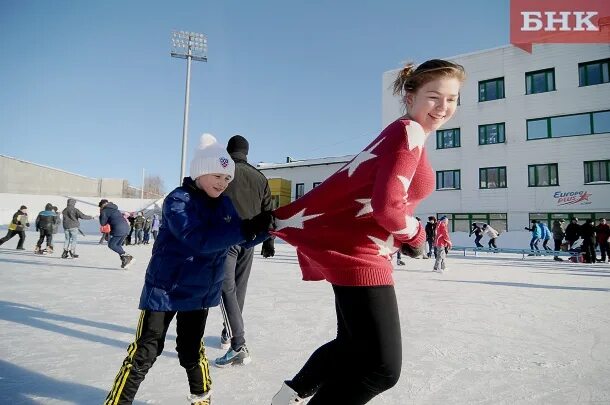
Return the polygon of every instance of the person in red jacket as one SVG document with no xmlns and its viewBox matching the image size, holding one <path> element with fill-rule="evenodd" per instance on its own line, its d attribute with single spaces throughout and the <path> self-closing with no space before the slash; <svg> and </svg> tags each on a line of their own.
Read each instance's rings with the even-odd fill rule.
<svg viewBox="0 0 610 405">
<path fill-rule="evenodd" d="M 276 222 L 275 235 L 295 246 L 304 280 L 325 280 L 331 283 L 334 293 L 338 327 L 336 338 L 317 349 L 296 376 L 285 382 L 272 401 L 273 405 L 297 404 L 312 396 L 310 404 L 363 404 L 395 385 L 399 379 L 402 362 L 401 332 L 390 258 L 399 248 L 407 256 L 416 257 L 424 253 L 425 231 L 414 215 L 417 205 L 435 189 L 435 176 L 428 160 L 424 146 L 428 136 L 451 118 L 455 112 L 460 88 L 465 76 L 463 66 L 443 60 L 430 60 L 416 67 L 411 63 L 399 71 L 394 84 L 394 94 L 400 96 L 406 108 L 406 114 L 390 124 L 359 154 L 324 182 L 296 201 L 275 211 Z"/>
<path fill-rule="evenodd" d="M 436 233 L 435 244 L 436 249 L 438 253 L 436 259 L 434 266 L 433 271 L 441 273 L 446 270 L 445 262 L 448 250 L 452 248 L 452 243 L 449 236 L 448 227 L 448 220 L 446 216 L 440 218 Z"/>
</svg>

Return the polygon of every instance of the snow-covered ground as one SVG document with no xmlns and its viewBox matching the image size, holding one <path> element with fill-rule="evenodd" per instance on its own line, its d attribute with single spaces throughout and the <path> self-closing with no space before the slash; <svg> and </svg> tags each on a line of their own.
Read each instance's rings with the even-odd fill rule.
<svg viewBox="0 0 610 405">
<path fill-rule="evenodd" d="M 554 263 L 551 258 L 539 257 L 522 260 L 520 256 L 478 254 L 478 258 L 456 254 L 449 254 L 449 271 L 441 275 L 431 272 L 432 260 L 407 260 L 407 266 L 395 270 L 396 289 L 400 308 L 403 345 L 403 370 L 399 384 L 370 403 L 375 404 L 573 404 L 610 403 L 610 264 Z M 80 259 L 60 259 L 59 254 L 38 256 L 30 252 L 37 235 L 29 231 L 26 242 L 27 251 L 15 251 L 16 237 L 0 247 L 0 404 L 101 404 L 126 353 L 138 318 L 137 305 L 151 246 L 127 247 L 138 261 L 128 270 L 120 270 L 118 257 L 105 246 L 98 246 L 98 235 L 87 236 L 79 245 Z M 256 254 L 245 309 L 246 332 L 253 363 L 224 370 L 211 366 L 215 405 L 268 404 L 284 379 L 292 377 L 314 349 L 334 336 L 336 326 L 331 288 L 326 282 L 302 282 L 294 251 L 289 245 L 278 244 L 275 258 L 265 259 Z M 164 351 L 140 388 L 136 404 L 184 404 L 188 390 L 184 371 L 179 365 L 174 349 L 175 330 L 172 325 Z M 210 361 L 224 353 L 219 349 L 220 311 L 211 309 L 205 340 Z M 62 234 L 57 238 L 56 251 L 61 251 Z"/>
</svg>

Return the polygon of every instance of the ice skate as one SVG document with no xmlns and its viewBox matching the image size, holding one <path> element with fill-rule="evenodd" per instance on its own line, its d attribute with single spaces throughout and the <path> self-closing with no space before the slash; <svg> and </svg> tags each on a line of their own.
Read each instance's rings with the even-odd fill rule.
<svg viewBox="0 0 610 405">
<path fill-rule="evenodd" d="M 234 365 L 247 365 L 252 361 L 247 348 L 244 344 L 240 349 L 236 351 L 230 348 L 224 356 L 220 357 L 215 360 L 215 365 L 221 368 Z"/>
<path fill-rule="evenodd" d="M 404 266 L 405 264 L 405 262 L 401 260 L 397 260 L 397 263 L 395 263 L 399 266 Z"/>
<path fill-rule="evenodd" d="M 54 252 L 53 247 L 54 246 L 47 246 L 46 251 L 48 254 L 52 254 Z"/>
<path fill-rule="evenodd" d="M 133 257 L 132 256 L 128 254 L 125 254 L 121 256 L 121 260 L 122 264 L 121 263 L 121 268 L 127 269 L 134 261 Z"/>
<path fill-rule="evenodd" d="M 298 393 L 288 386 L 286 382 L 284 382 L 279 392 L 278 391 L 272 399 L 272 405 L 281 405 L 304 404 L 305 399 L 299 397 Z"/>
<path fill-rule="evenodd" d="M 44 252 L 41 248 L 40 246 L 36 246 L 34 250 L 35 255 L 36 254 L 40 254 L 40 255 L 44 254 Z"/>
<path fill-rule="evenodd" d="M 211 389 L 203 394 L 198 395 L 194 394 L 190 394 L 187 396 L 187 400 L 189 404 L 194 405 L 211 405 Z"/>
<path fill-rule="evenodd" d="M 69 252 L 68 250 L 64 250 L 61 256 L 62 259 L 64 259 L 68 258 Z"/>
<path fill-rule="evenodd" d="M 79 255 L 72 251 L 69 251 L 70 256 L 73 258 L 78 258 L 79 256 Z"/>
</svg>

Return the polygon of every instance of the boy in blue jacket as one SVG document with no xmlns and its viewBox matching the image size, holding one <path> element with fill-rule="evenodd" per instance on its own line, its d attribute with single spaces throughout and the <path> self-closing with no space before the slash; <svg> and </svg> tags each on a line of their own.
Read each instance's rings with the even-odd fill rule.
<svg viewBox="0 0 610 405">
<path fill-rule="evenodd" d="M 223 264 L 230 247 L 238 244 L 252 246 L 263 241 L 269 237 L 268 231 L 272 224 L 271 212 L 263 212 L 249 220 L 241 220 L 229 198 L 221 195 L 234 176 L 234 163 L 225 149 L 209 134 L 204 134 L 190 166 L 190 177 L 184 178 L 182 186 L 175 189 L 165 198 L 160 230 L 153 247 L 152 256 L 147 269 L 139 305 L 141 311 L 135 341 L 128 348 L 128 354 L 105 401 L 105 405 L 131 404 L 145 375 L 163 350 L 165 337 L 171 321 L 176 315 L 177 321 L 176 347 L 180 364 L 186 371 L 190 389 L 189 404 L 210 405 L 211 381 L 208 364 L 202 339 L 209 308 L 219 305 L 224 275 Z"/>
</svg>

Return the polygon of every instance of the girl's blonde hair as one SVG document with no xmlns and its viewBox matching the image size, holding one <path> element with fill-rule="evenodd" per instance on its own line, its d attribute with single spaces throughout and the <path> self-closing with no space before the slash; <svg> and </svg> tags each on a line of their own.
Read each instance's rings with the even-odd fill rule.
<svg viewBox="0 0 610 405">
<path fill-rule="evenodd" d="M 433 59 L 425 62 L 416 67 L 414 63 L 408 63 L 399 73 L 393 84 L 393 94 L 401 96 L 403 103 L 408 92 L 415 92 L 422 86 L 430 81 L 442 78 L 456 78 L 462 83 L 466 77 L 464 68 L 460 65 L 452 62 L 439 59 Z"/>
</svg>

